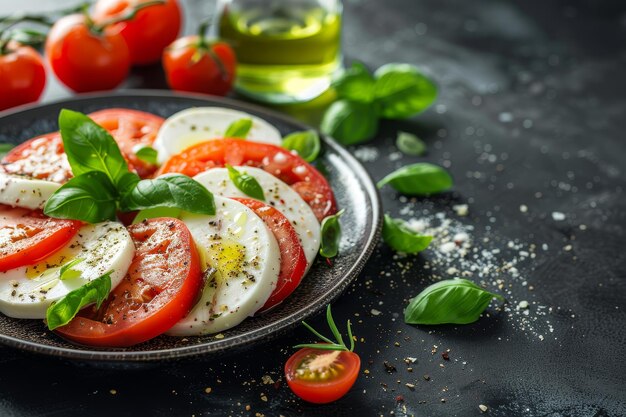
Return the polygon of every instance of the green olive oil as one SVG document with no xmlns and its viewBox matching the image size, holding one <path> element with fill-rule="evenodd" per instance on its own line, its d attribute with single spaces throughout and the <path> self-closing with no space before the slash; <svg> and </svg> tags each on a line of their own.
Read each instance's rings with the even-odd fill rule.
<svg viewBox="0 0 626 417">
<path fill-rule="evenodd" d="M 236 52 L 238 63 L 236 88 L 242 93 L 258 100 L 276 103 L 289 103 L 306 101 L 315 98 L 326 90 L 330 84 L 331 75 L 337 70 L 340 64 L 340 38 L 341 18 L 339 13 L 327 11 L 319 7 L 312 8 L 300 7 L 286 4 L 275 8 L 249 8 L 239 11 L 229 11 L 227 7 L 222 14 L 219 24 L 220 37 L 230 43 Z"/>
</svg>

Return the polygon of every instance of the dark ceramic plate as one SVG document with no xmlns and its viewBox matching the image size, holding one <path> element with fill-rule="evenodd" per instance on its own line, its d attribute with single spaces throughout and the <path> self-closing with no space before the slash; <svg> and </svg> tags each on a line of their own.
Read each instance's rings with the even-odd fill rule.
<svg viewBox="0 0 626 417">
<path fill-rule="evenodd" d="M 261 316 L 247 319 L 239 326 L 223 333 L 224 337 L 220 339 L 210 336 L 182 338 L 163 336 L 130 348 L 120 349 L 98 349 L 73 345 L 46 330 L 42 320 L 17 320 L 0 315 L 0 342 L 20 349 L 67 358 L 107 361 L 150 361 L 186 357 L 196 355 L 214 355 L 229 348 L 240 347 L 267 340 L 299 323 L 319 311 L 341 294 L 359 273 L 374 249 L 381 230 L 381 208 L 376 189 L 363 167 L 346 151 L 330 138 L 323 138 L 323 153 L 316 163 L 329 180 L 334 190 L 338 205 L 347 210 L 342 218 L 343 234 L 340 253 L 331 269 L 319 258 L 295 292 L 280 306 Z M 306 129 L 305 125 L 283 115 L 245 103 L 219 98 L 210 98 L 194 95 L 180 95 L 158 91 L 136 91 L 102 95 L 86 95 L 78 98 L 40 106 L 25 108 L 0 116 L 0 142 L 18 144 L 34 136 L 56 130 L 59 111 L 64 107 L 87 113 L 105 108 L 122 107 L 142 110 L 166 117 L 183 109 L 194 106 L 221 106 L 245 111 L 260 116 L 277 127 L 283 134 Z"/>
</svg>

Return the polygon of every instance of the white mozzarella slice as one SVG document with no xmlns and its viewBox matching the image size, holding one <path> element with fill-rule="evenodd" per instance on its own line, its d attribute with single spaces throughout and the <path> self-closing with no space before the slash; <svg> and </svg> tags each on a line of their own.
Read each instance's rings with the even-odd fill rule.
<svg viewBox="0 0 626 417">
<path fill-rule="evenodd" d="M 230 124 L 238 120 L 246 118 L 252 119 L 252 127 L 245 140 L 281 145 L 282 136 L 276 128 L 264 120 L 251 114 L 226 108 L 214 107 L 197 107 L 181 111 L 167 118 L 159 130 L 153 146 L 158 152 L 158 159 L 161 164 L 172 156 L 195 144 L 209 140 L 222 138 Z"/>
<path fill-rule="evenodd" d="M 166 333 L 177 336 L 188 336 L 215 333 L 234 327 L 263 306 L 276 286 L 280 267 L 280 252 L 274 236 L 261 219 L 250 209 L 236 201 L 215 196 L 217 214 L 213 216 L 186 214 L 181 215 L 181 219 L 190 230 L 203 261 L 206 281 L 201 298 L 188 315 Z M 214 273 L 208 273 L 212 268 L 216 269 Z"/>
<path fill-rule="evenodd" d="M 0 204 L 9 205 L 15 207 L 22 207 L 32 209 L 42 209 L 48 199 L 54 192 L 60 188 L 61 184 L 53 182 L 0 173 Z"/>
<path fill-rule="evenodd" d="M 302 199 L 298 193 L 285 183 L 262 169 L 251 167 L 234 167 L 241 172 L 246 172 L 257 180 L 263 189 L 266 203 L 278 209 L 290 222 L 299 236 L 309 268 L 315 258 L 320 248 L 320 225 L 310 206 Z M 214 194 L 227 197 L 236 197 L 251 198 L 236 187 L 230 179 L 227 168 L 215 168 L 196 175 L 194 178 Z"/>
<path fill-rule="evenodd" d="M 73 290 L 99 277 L 109 271 L 113 288 L 123 279 L 134 256 L 134 244 L 127 230 L 121 223 L 110 222 L 82 226 L 75 236 L 65 247 L 36 265 L 21 267 L 0 273 L 0 311 L 10 317 L 36 319 L 45 318 L 47 309 L 53 301 L 59 300 Z M 63 280 L 60 279 L 60 271 L 62 267 L 75 259 L 82 260 L 70 268 L 72 273 L 66 273 Z"/>
</svg>

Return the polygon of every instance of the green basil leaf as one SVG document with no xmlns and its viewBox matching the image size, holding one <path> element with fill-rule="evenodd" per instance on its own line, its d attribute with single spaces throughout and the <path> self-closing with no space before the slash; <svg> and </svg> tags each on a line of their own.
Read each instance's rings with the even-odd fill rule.
<svg viewBox="0 0 626 417">
<path fill-rule="evenodd" d="M 316 131 L 312 130 L 306 130 L 308 131 L 295 132 L 286 136 L 282 142 L 282 147 L 291 150 L 296 151 L 298 155 L 308 162 L 313 162 L 318 156 L 321 149 L 320 138 Z"/>
<path fill-rule="evenodd" d="M 345 100 L 340 100 L 333 103 L 324 114 L 321 124 L 321 131 L 345 145 L 354 145 L 372 139 L 376 134 L 378 127 L 378 114 L 377 107 L 372 103 L 364 103 Z"/>
<path fill-rule="evenodd" d="M 420 138 L 415 135 L 411 133 L 400 131 L 397 136 L 396 141 L 396 147 L 403 153 L 410 156 L 420 156 L 424 154 L 426 150 L 426 145 Z"/>
<path fill-rule="evenodd" d="M 251 128 L 253 123 L 252 119 L 247 118 L 237 120 L 230 124 L 224 134 L 224 137 L 231 138 L 238 138 L 245 139 Z"/>
<path fill-rule="evenodd" d="M 328 216 L 324 218 L 321 224 L 321 236 L 320 255 L 326 258 L 332 258 L 337 256 L 341 237 L 341 227 L 339 221 L 339 219 L 344 212 L 344 208 L 334 215 Z"/>
<path fill-rule="evenodd" d="M 84 258 L 75 258 L 61 267 L 59 273 L 59 279 L 61 280 L 75 278 L 79 277 L 81 273 L 80 271 L 71 269 L 76 265 L 84 261 Z"/>
<path fill-rule="evenodd" d="M 157 150 L 149 146 L 145 146 L 138 149 L 135 154 L 139 159 L 150 164 L 154 165 L 158 165 L 158 154 Z"/>
<path fill-rule="evenodd" d="M 434 325 L 441 324 L 468 324 L 476 321 L 494 298 L 505 301 L 504 297 L 498 294 L 491 293 L 468 280 L 458 279 L 444 280 L 429 286 L 414 298 L 410 302 L 404 313 L 406 323 Z"/>
<path fill-rule="evenodd" d="M 166 207 L 156 207 L 139 211 L 131 224 L 137 224 L 147 219 L 154 218 L 165 217 L 176 218 L 180 219 L 184 212 L 180 208 Z"/>
<path fill-rule="evenodd" d="M 432 240 L 432 236 L 418 234 L 411 230 L 406 223 L 406 222 L 401 219 L 395 219 L 386 214 L 385 213 L 382 236 L 386 244 L 396 251 L 412 254 L 416 254 L 426 249 Z"/>
<path fill-rule="evenodd" d="M 376 185 L 381 189 L 384 185 L 389 184 L 395 189 L 403 194 L 420 196 L 436 194 L 447 190 L 451 188 L 453 184 L 453 180 L 447 171 L 439 166 L 427 163 L 418 163 L 405 166 L 393 172 L 385 177 Z"/>
<path fill-rule="evenodd" d="M 437 96 L 437 87 L 431 80 L 419 72 L 417 68 L 408 64 L 388 64 L 379 68 L 375 73 L 375 97 L 376 101 L 381 107 L 380 113 L 382 118 L 397 119 L 407 118 L 425 110 L 434 102 Z"/>
<path fill-rule="evenodd" d="M 231 180 L 237 188 L 245 194 L 249 196 L 258 200 L 265 201 L 264 193 L 262 187 L 254 177 L 246 173 L 245 171 L 241 172 L 237 170 L 230 165 L 226 164 L 228 170 L 229 176 Z"/>
<path fill-rule="evenodd" d="M 7 143 L 0 143 L 0 158 L 4 158 L 5 155 L 11 150 L 15 147 L 15 145 Z"/>
<path fill-rule="evenodd" d="M 117 191 L 105 173 L 98 171 L 91 171 L 78 176 L 71 179 L 57 190 L 48 200 L 44 208 L 44 213 L 48 216 L 58 218 L 80 220 L 89 223 L 98 223 L 107 220 L 115 220 L 117 206 L 116 202 Z"/>
<path fill-rule="evenodd" d="M 211 215 L 215 215 L 215 205 L 213 196 L 206 188 L 196 181 L 187 176 L 179 174 L 169 174 L 153 179 L 139 181 L 131 191 L 123 195 L 120 201 L 120 205 L 123 211 L 141 210 L 158 207 L 170 207 L 177 208 L 194 213 Z"/>
<path fill-rule="evenodd" d="M 105 173 L 113 184 L 117 186 L 124 175 L 129 172 L 127 164 L 122 155 L 116 142 L 108 132 L 84 114 L 66 109 L 62 109 L 59 116 L 59 124 L 64 146 L 73 174 L 77 176 L 92 171 L 97 171 Z"/>
<path fill-rule="evenodd" d="M 110 272 L 101 276 L 70 292 L 66 296 L 52 304 L 47 310 L 46 317 L 48 328 L 52 330 L 65 325 L 69 323 L 83 307 L 93 303 L 99 308 L 108 295 L 111 289 L 111 283 Z"/>
<path fill-rule="evenodd" d="M 128 172 L 121 177 L 118 183 L 117 188 L 119 195 L 123 195 L 128 193 L 133 190 L 141 179 L 136 173 Z"/>
<path fill-rule="evenodd" d="M 368 103 L 373 101 L 374 97 L 374 88 L 375 82 L 373 77 L 367 68 L 361 62 L 356 62 L 348 69 L 342 72 L 338 77 L 333 80 L 332 85 L 337 93 L 338 97 L 349 100 Z"/>
</svg>

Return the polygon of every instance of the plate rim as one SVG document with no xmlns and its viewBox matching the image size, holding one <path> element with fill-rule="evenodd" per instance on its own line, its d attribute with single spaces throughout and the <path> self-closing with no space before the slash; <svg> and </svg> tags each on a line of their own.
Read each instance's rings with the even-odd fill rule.
<svg viewBox="0 0 626 417">
<path fill-rule="evenodd" d="M 353 264 L 343 273 L 344 278 L 336 284 L 325 290 L 315 305 L 309 306 L 291 315 L 254 330 L 250 334 L 245 333 L 237 337 L 246 336 L 244 340 L 234 340 L 232 345 L 218 341 L 201 343 L 197 345 L 177 347 L 159 350 L 133 351 L 100 349 L 96 350 L 85 350 L 53 346 L 25 340 L 0 333 L 0 343 L 10 347 L 34 353 L 60 358 L 102 362 L 149 362 L 180 359 L 203 355 L 215 355 L 233 347 L 239 348 L 247 348 L 254 344 L 266 342 L 297 326 L 301 321 L 318 313 L 328 304 L 340 296 L 360 273 L 376 247 L 382 231 L 382 203 L 379 192 L 369 174 L 358 160 L 330 136 L 325 135 L 308 125 L 278 111 L 265 108 L 259 105 L 230 98 L 194 93 L 182 93 L 165 90 L 143 89 L 125 89 L 111 92 L 86 93 L 45 103 L 26 104 L 4 111 L 0 111 L 0 124 L 6 118 L 28 112 L 66 104 L 73 104 L 77 102 L 110 98 L 144 98 L 157 97 L 161 99 L 171 98 L 200 100 L 217 104 L 222 103 L 258 115 L 276 119 L 302 130 L 313 129 L 318 131 L 323 142 L 337 153 L 354 171 L 371 202 L 372 220 L 372 229 L 366 238 L 364 249 Z M 271 333 L 266 332 L 271 326 Z"/>
</svg>

